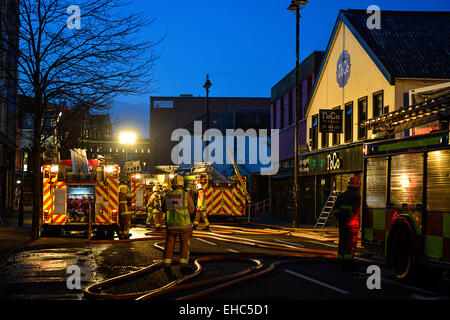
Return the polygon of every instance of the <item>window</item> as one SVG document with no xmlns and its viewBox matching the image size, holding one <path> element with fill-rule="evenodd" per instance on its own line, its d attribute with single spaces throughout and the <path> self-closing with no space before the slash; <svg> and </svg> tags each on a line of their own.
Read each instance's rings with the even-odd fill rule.
<svg viewBox="0 0 450 320">
<path fill-rule="evenodd" d="M 273 104 L 272 108 L 273 124 L 273 129 L 276 129 L 277 127 L 277 115 L 276 100 Z"/>
<path fill-rule="evenodd" d="M 332 136 L 332 141 L 333 145 L 339 145 L 340 143 L 340 133 L 333 133 Z M 334 110 L 338 110 L 342 107 L 339 106 L 334 108 L 332 109 Z"/>
<path fill-rule="evenodd" d="M 358 100 L 358 139 L 363 139 L 367 137 L 367 129 L 365 128 L 361 128 L 360 126 L 363 121 L 367 120 L 367 97 L 365 97 Z"/>
<path fill-rule="evenodd" d="M 294 106 L 292 96 L 292 90 L 290 90 L 288 94 L 288 125 L 290 125 L 294 122 L 294 118 L 293 114 Z"/>
<path fill-rule="evenodd" d="M 345 116 L 344 114 L 345 121 L 345 125 L 344 136 L 345 142 L 349 142 L 353 140 L 353 101 L 349 103 L 345 104 Z"/>
<path fill-rule="evenodd" d="M 310 133 L 310 139 L 312 140 L 311 144 L 311 148 L 314 150 L 318 148 L 318 115 L 314 115 L 313 117 L 312 115 L 312 125 Z"/>
<path fill-rule="evenodd" d="M 379 91 L 381 92 L 374 93 L 373 96 L 373 118 L 377 117 L 383 114 L 383 91 Z"/>
<path fill-rule="evenodd" d="M 321 142 L 321 146 L 322 148 L 324 147 L 328 147 L 329 143 L 329 133 L 327 132 L 323 132 L 325 133 L 321 133 L 322 138 Z"/>
<path fill-rule="evenodd" d="M 309 98 L 313 88 L 313 76 L 310 76 L 307 80 L 307 97 Z"/>
<path fill-rule="evenodd" d="M 284 118 L 285 116 L 284 112 L 285 108 L 284 101 L 284 97 L 281 97 L 280 104 L 280 130 L 284 128 L 284 120 L 285 120 Z"/>
</svg>

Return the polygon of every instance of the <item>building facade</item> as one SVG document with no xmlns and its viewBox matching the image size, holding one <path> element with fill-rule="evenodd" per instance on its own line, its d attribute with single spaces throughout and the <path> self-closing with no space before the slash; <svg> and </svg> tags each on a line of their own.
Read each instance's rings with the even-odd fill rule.
<svg viewBox="0 0 450 320">
<path fill-rule="evenodd" d="M 313 224 L 318 217 L 327 198 L 332 190 L 343 192 L 346 188 L 346 182 L 353 174 L 362 177 L 363 167 L 363 150 L 364 142 L 376 139 L 410 136 L 414 134 L 431 132 L 434 124 L 415 127 L 406 127 L 400 131 L 381 130 L 363 124 L 369 120 L 391 114 L 396 111 L 409 107 L 414 101 L 410 101 L 411 92 L 420 88 L 444 83 L 450 80 L 449 58 L 442 43 L 448 43 L 448 29 L 441 26 L 448 25 L 450 14 L 446 12 L 415 12 L 381 11 L 381 29 L 369 29 L 366 23 L 369 16 L 365 10 L 341 10 L 329 41 L 325 57 L 306 108 L 307 141 L 310 151 L 300 155 L 300 171 L 301 215 L 298 220 L 303 224 Z"/>
<path fill-rule="evenodd" d="M 14 192 L 16 184 L 14 173 L 15 169 L 16 137 L 16 126 L 17 122 L 16 117 L 17 75 L 18 39 L 18 29 L 19 25 L 18 14 L 18 1 L 10 0 L 0 0 L 0 31 L 1 35 L 0 46 L 0 57 L 1 61 L 0 70 L 0 82 L 1 86 L 0 99 L 0 217 L 10 213 L 13 208 Z"/>
<path fill-rule="evenodd" d="M 291 210 L 293 205 L 292 200 L 294 170 L 295 120 L 296 86 L 296 70 L 295 68 L 271 88 L 271 129 L 279 129 L 279 151 L 280 169 L 278 174 L 270 177 L 270 204 L 272 213 L 287 213 Z M 306 129 L 305 106 L 312 91 L 315 80 L 323 59 L 325 52 L 321 51 L 315 51 L 303 61 L 299 64 L 300 92 L 300 113 L 298 116 L 298 141 L 300 150 L 305 150 L 306 146 Z"/>
<path fill-rule="evenodd" d="M 201 117 L 206 113 L 206 97 L 194 97 L 191 95 L 182 95 L 178 97 L 172 97 L 154 96 L 150 97 L 150 166 L 173 164 L 171 157 L 171 151 L 178 141 L 171 141 L 171 137 L 174 130 L 185 128 L 188 124 Z M 227 114 L 237 110 L 270 110 L 270 98 L 245 98 L 223 97 L 209 97 L 209 108 L 210 114 L 217 113 Z M 217 125 L 212 121 L 222 121 L 220 119 L 210 121 L 211 128 Z"/>
</svg>

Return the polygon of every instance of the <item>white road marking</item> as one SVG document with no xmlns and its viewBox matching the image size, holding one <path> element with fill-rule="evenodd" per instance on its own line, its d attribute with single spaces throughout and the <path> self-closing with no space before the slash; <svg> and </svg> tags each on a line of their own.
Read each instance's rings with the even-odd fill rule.
<svg viewBox="0 0 450 320">
<path fill-rule="evenodd" d="M 226 250 L 233 253 L 239 253 L 239 251 L 235 251 L 237 250 L 227 248 Z"/>
<path fill-rule="evenodd" d="M 398 281 L 392 280 L 382 277 L 381 276 L 381 280 L 385 282 L 393 284 L 399 286 L 403 287 L 420 292 L 431 295 L 433 295 L 437 296 L 438 294 L 434 292 L 424 289 L 419 288 L 401 283 Z"/>
<path fill-rule="evenodd" d="M 292 243 L 276 239 L 273 239 L 274 242 L 278 242 L 284 244 L 290 245 L 291 246 L 304 248 L 305 246 L 294 243 Z"/>
<path fill-rule="evenodd" d="M 309 242 L 322 245 L 332 247 L 337 248 L 338 246 L 334 244 L 333 245 L 331 244 L 326 243 L 322 242 L 315 241 L 311 240 L 305 240 L 305 242 Z"/>
<path fill-rule="evenodd" d="M 349 294 L 351 293 L 347 291 L 330 285 L 326 283 L 320 281 L 295 272 L 287 269 L 284 269 L 284 271 L 289 273 L 300 278 L 304 279 L 319 285 L 335 291 L 344 294 Z"/>
<path fill-rule="evenodd" d="M 215 245 L 214 246 L 218 244 L 199 238 L 195 238 L 198 240 L 206 243 L 211 245 Z"/>
</svg>

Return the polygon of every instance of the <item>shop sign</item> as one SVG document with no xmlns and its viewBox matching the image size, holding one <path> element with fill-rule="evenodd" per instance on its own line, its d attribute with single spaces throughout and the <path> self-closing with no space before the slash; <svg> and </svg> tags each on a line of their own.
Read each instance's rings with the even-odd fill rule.
<svg viewBox="0 0 450 320">
<path fill-rule="evenodd" d="M 338 61 L 337 62 L 337 68 L 336 73 L 337 81 L 339 85 L 339 87 L 344 88 L 346 85 L 348 81 L 350 74 L 351 65 L 350 60 L 350 55 L 347 50 L 344 50 L 339 57 Z"/>
<path fill-rule="evenodd" d="M 334 172 L 340 172 L 344 171 L 348 172 L 355 171 L 361 171 L 363 167 L 363 159 L 362 144 L 360 145 L 337 149 L 336 151 L 328 151 L 316 153 L 311 155 L 302 157 L 299 161 L 299 173 L 305 175 L 318 174 L 322 173 L 324 174 Z"/>
<path fill-rule="evenodd" d="M 342 168 L 343 166 L 343 160 L 340 158 L 338 153 L 336 152 L 334 152 L 327 155 L 327 171 L 336 170 L 338 170 Z"/>
<path fill-rule="evenodd" d="M 305 158 L 307 159 L 300 159 L 299 162 L 299 172 L 304 173 L 309 173 L 310 170 L 309 165 L 309 158 Z"/>
<path fill-rule="evenodd" d="M 343 133 L 343 109 L 333 109 L 329 110 L 319 109 L 319 132 L 324 133 Z"/>
</svg>

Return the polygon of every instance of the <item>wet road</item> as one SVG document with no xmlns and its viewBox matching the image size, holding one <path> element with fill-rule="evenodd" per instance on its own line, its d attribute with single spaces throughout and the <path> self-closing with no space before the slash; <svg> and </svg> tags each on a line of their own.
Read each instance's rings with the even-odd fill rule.
<svg viewBox="0 0 450 320">
<path fill-rule="evenodd" d="M 82 290 L 91 284 L 144 268 L 161 259 L 162 253 L 153 244 L 162 240 L 148 240 L 125 243 L 110 243 L 90 244 L 81 248 L 48 249 L 22 252 L 12 257 L 6 265 L 0 269 L 0 298 L 14 300 L 53 299 L 76 300 L 84 299 Z M 243 299 L 296 300 L 362 299 L 375 300 L 379 299 L 434 300 L 450 299 L 450 292 L 447 286 L 430 287 L 419 285 L 405 285 L 391 280 L 389 271 L 382 268 L 381 290 L 369 290 L 367 284 L 366 266 L 376 263 L 370 260 L 360 260 L 360 269 L 358 273 L 347 272 L 337 269 L 334 261 L 300 261 L 284 264 L 264 276 L 204 297 L 204 299 L 220 300 Z M 274 250 L 204 238 L 193 237 L 191 244 L 191 256 L 206 256 L 218 253 L 266 253 Z M 139 292 L 154 289 L 162 286 L 182 275 L 178 267 L 174 266 L 171 273 L 160 270 L 124 284 L 112 290 L 124 292 Z M 293 247 L 335 250 L 337 246 L 333 243 L 282 235 L 269 235 L 235 234 L 234 236 L 287 244 Z M 251 264 L 244 262 L 216 261 L 203 264 L 204 270 L 196 281 L 233 273 L 248 268 Z M 148 231 L 144 228 L 132 228 L 133 238 L 143 238 Z M 73 287 L 75 274 L 70 266 L 79 269 L 80 288 Z M 275 259 L 260 259 L 266 269 Z M 174 299 L 178 296 L 167 296 L 163 299 Z"/>
</svg>

